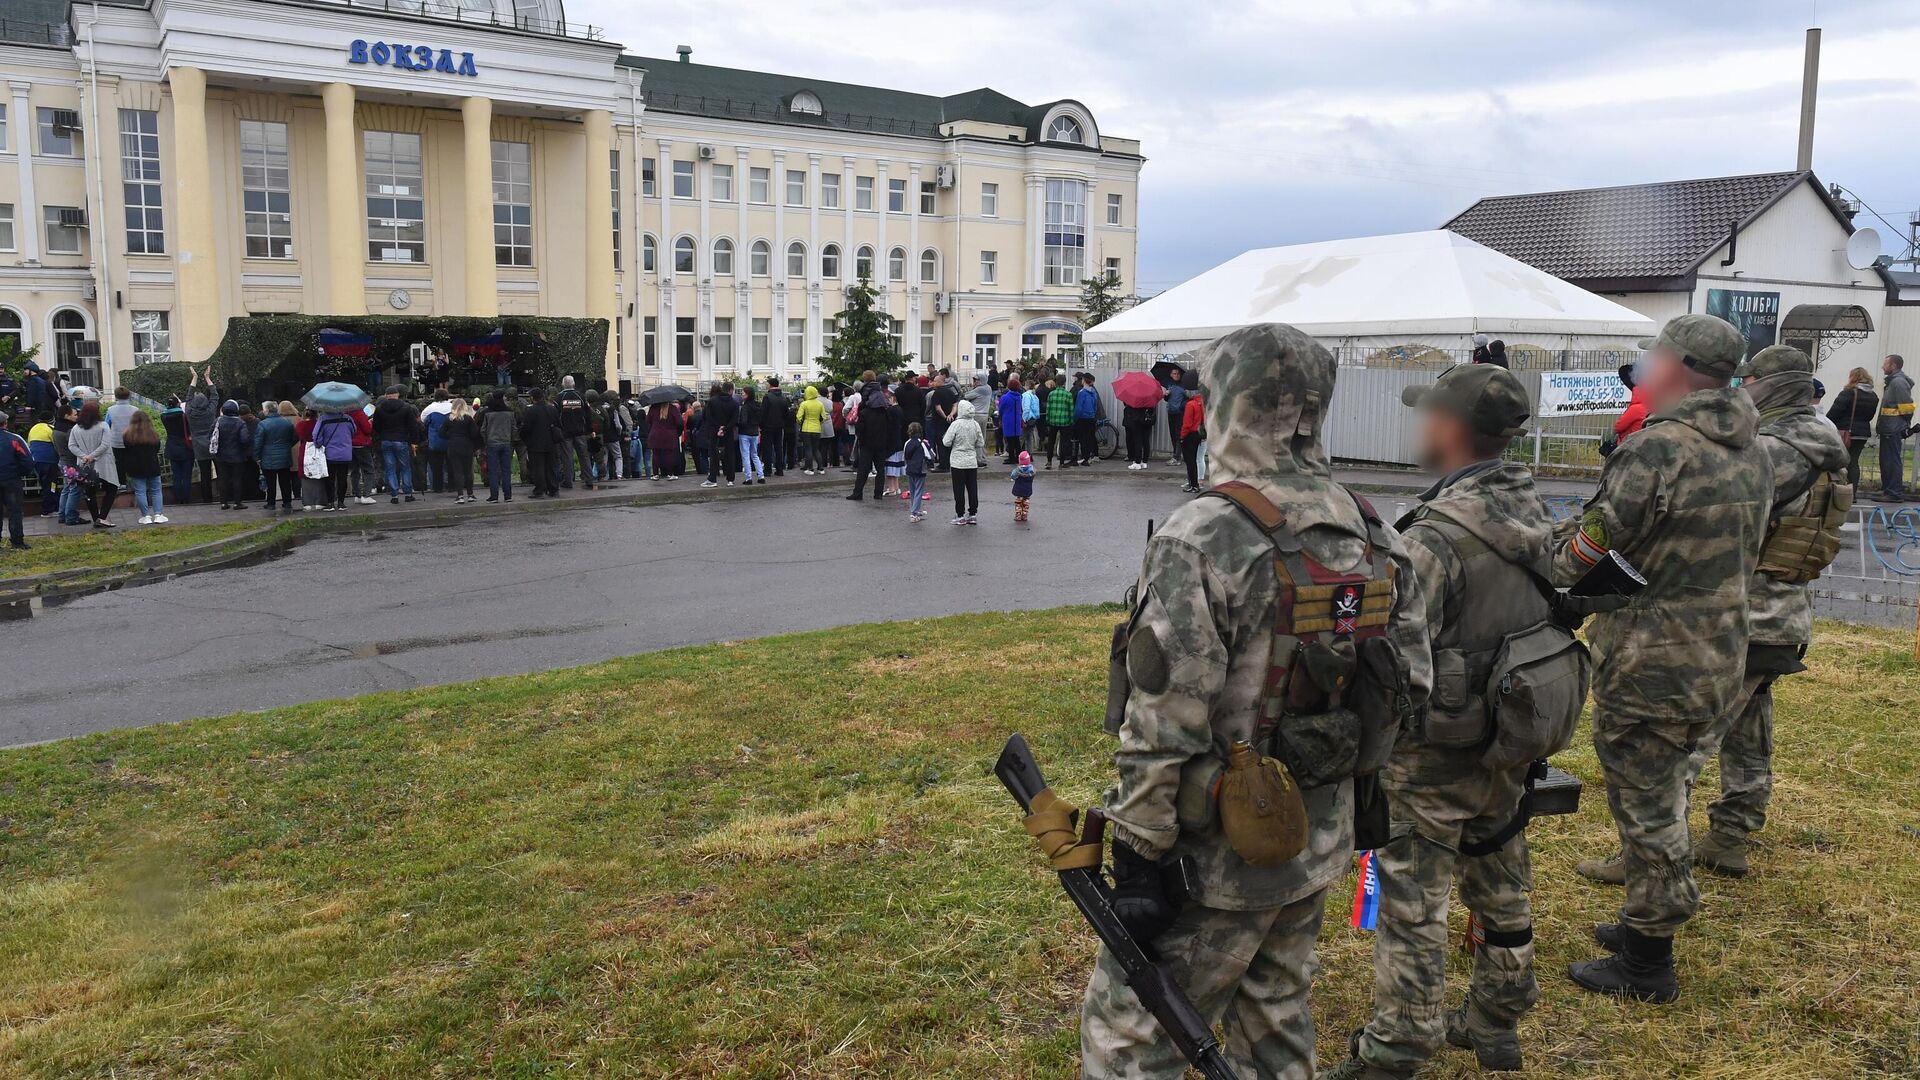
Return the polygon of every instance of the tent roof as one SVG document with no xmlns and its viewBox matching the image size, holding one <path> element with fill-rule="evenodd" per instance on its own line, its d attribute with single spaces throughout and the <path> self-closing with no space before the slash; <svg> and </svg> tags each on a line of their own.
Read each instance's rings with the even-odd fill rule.
<svg viewBox="0 0 1920 1080">
<path fill-rule="evenodd" d="M 1087 343 L 1207 340 L 1253 323 L 1282 321 L 1316 337 L 1493 333 L 1642 337 L 1654 329 L 1649 318 L 1454 233 L 1440 230 L 1331 241 L 1250 251 L 1114 317 L 1083 335 Z"/>
</svg>

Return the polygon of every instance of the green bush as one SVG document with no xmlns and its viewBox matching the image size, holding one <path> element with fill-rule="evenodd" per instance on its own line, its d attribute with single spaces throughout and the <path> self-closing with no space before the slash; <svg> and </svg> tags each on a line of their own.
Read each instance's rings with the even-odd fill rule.
<svg viewBox="0 0 1920 1080">
<path fill-rule="evenodd" d="M 162 362 L 142 365 L 121 373 L 119 381 L 135 393 L 156 401 L 164 402 L 169 396 L 176 395 L 184 397 L 188 392 L 192 369 L 188 364 L 176 362 Z"/>
</svg>

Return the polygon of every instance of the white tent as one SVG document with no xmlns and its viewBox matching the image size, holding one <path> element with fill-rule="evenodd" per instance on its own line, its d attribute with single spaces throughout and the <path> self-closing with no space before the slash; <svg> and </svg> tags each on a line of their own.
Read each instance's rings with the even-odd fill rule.
<svg viewBox="0 0 1920 1080">
<path fill-rule="evenodd" d="M 1246 325 L 1267 322 L 1289 323 L 1334 347 L 1463 349 L 1475 332 L 1551 350 L 1626 348 L 1655 329 L 1647 317 L 1454 233 L 1438 230 L 1261 249 L 1247 252 L 1129 310 L 1083 334 L 1091 354 L 1126 352 L 1162 357 L 1178 354 Z"/>
</svg>

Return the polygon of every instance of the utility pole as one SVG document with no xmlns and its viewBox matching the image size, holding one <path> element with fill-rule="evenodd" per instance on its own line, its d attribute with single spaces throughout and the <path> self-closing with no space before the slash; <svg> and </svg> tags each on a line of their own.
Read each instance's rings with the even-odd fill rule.
<svg viewBox="0 0 1920 1080">
<path fill-rule="evenodd" d="M 1809 172 L 1813 166 L 1813 146 L 1822 30 L 1817 27 L 1807 29 L 1806 36 L 1798 146 L 1797 172 Z"/>
</svg>

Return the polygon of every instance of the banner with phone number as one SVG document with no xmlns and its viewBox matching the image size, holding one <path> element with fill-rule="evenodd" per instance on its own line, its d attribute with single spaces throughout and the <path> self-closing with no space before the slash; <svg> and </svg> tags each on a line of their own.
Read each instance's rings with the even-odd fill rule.
<svg viewBox="0 0 1920 1080">
<path fill-rule="evenodd" d="M 1543 418 L 1601 414 L 1616 414 L 1625 410 L 1631 399 L 1631 392 L 1621 381 L 1617 372 L 1549 372 L 1541 373 L 1538 415 Z"/>
</svg>

